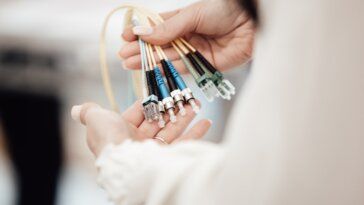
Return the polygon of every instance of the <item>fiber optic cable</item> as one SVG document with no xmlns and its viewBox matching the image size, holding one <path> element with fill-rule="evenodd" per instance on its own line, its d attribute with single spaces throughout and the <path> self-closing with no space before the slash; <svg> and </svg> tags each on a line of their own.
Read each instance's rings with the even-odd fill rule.
<svg viewBox="0 0 364 205">
<path fill-rule="evenodd" d="M 186 112 L 183 105 L 184 101 L 184 99 L 180 89 L 178 87 L 173 76 L 172 75 L 171 71 L 163 55 L 159 49 L 158 47 L 155 47 L 156 52 L 160 60 L 161 65 L 164 72 L 165 76 L 170 92 L 171 97 L 172 97 L 175 103 L 179 109 L 180 114 L 183 116 L 187 113 Z"/>
<path fill-rule="evenodd" d="M 165 127 L 164 114 L 168 114 L 172 123 L 177 120 L 175 114 L 175 106 L 177 106 L 182 116 L 185 113 L 184 102 L 188 102 L 196 113 L 200 110 L 197 105 L 191 89 L 187 87 L 182 77 L 177 71 L 173 64 L 168 58 L 163 50 L 161 46 L 154 46 L 154 48 L 164 71 L 167 83 L 165 82 L 159 67 L 157 65 L 153 51 L 153 45 L 145 42 L 140 37 L 138 40 L 140 49 L 141 65 L 141 76 L 137 73 L 133 73 L 133 81 L 136 87 L 135 92 L 142 91 L 144 115 L 146 120 L 150 122 L 157 121 L 160 127 Z M 202 91 L 208 100 L 212 101 L 215 97 L 220 96 L 225 99 L 230 99 L 235 93 L 235 88 L 204 56 L 183 38 L 179 38 L 171 42 L 174 48 Z M 143 7 L 130 4 L 124 4 L 110 11 L 104 22 L 100 38 L 100 60 L 103 83 L 110 104 L 115 111 L 119 111 L 114 96 L 109 75 L 109 70 L 106 58 L 106 48 L 105 37 L 108 24 L 111 16 L 116 12 L 122 10 L 127 9 L 125 18 L 126 24 L 130 24 L 146 26 L 157 25 L 164 22 L 163 18 L 158 14 L 151 11 Z M 141 78 L 141 82 L 137 79 Z"/>
<path fill-rule="evenodd" d="M 176 84 L 178 88 L 171 92 L 172 97 L 174 96 L 179 96 L 180 94 L 184 97 L 185 101 L 189 103 L 191 106 L 194 112 L 197 113 L 199 112 L 199 108 L 196 103 L 192 91 L 186 84 L 183 79 L 175 68 L 172 63 L 168 58 L 163 51 L 160 46 L 154 46 L 158 54 L 159 52 L 160 61 L 164 71 L 165 71 L 165 76 L 169 78 Z M 182 101 L 181 103 L 177 105 L 181 108 L 182 107 L 183 107 Z M 172 92 L 176 92 L 173 95 Z M 175 97 L 174 97 L 175 101 L 176 101 Z"/>
<path fill-rule="evenodd" d="M 210 79 L 212 75 L 206 71 L 203 67 L 204 67 L 200 62 L 196 60 L 188 50 L 182 43 L 181 41 L 176 40 L 175 42 L 177 46 L 176 46 L 175 50 L 178 46 L 182 52 L 185 57 L 183 58 L 186 59 L 182 62 L 184 62 L 186 67 L 192 67 L 191 70 L 193 70 L 194 69 L 197 74 L 198 72 L 198 76 L 195 80 L 197 84 L 200 88 L 208 101 L 213 101 L 214 97 L 218 95 L 218 91 L 213 83 Z"/>
<path fill-rule="evenodd" d="M 151 82 L 152 79 L 148 76 L 147 75 L 146 67 L 145 54 L 145 43 L 139 38 L 138 40 L 140 48 L 142 69 L 142 79 L 146 79 L 143 85 L 143 92 L 144 98 L 142 103 L 143 107 L 143 111 L 146 119 L 147 121 L 151 122 L 154 120 L 159 120 L 159 116 L 160 114 L 158 108 L 158 98 L 152 85 Z M 148 96 L 146 89 L 147 91 L 146 87 L 147 85 L 149 94 Z"/>
<path fill-rule="evenodd" d="M 185 40 L 183 38 L 179 38 L 178 41 L 180 41 L 185 45 L 186 45 L 191 52 L 190 54 L 191 56 L 202 64 L 205 71 L 211 73 L 212 75 L 211 79 L 219 92 L 219 95 L 223 98 L 229 100 L 231 99 L 231 95 L 235 95 L 235 88 L 231 83 L 231 82 L 223 77 L 222 73 L 217 70 L 203 55 L 190 44 Z"/>
<path fill-rule="evenodd" d="M 149 66 L 150 64 L 150 69 L 154 71 L 155 77 L 159 91 L 162 97 L 162 101 L 165 108 L 165 109 L 169 115 L 171 122 L 173 123 L 177 121 L 177 119 L 174 113 L 174 108 L 175 110 L 173 98 L 170 95 L 170 93 L 165 83 L 161 72 L 155 61 L 155 60 L 152 48 L 150 44 L 146 42 L 146 49 L 148 58 Z"/>
</svg>

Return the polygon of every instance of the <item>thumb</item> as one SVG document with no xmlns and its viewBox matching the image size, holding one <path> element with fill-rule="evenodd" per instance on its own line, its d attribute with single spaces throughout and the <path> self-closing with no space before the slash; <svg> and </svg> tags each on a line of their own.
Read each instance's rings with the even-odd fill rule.
<svg viewBox="0 0 364 205">
<path fill-rule="evenodd" d="M 90 103 L 85 103 L 81 105 L 76 105 L 72 107 L 71 111 L 71 115 L 73 119 L 74 120 L 80 122 L 84 125 L 86 125 L 86 116 L 87 114 L 90 110 L 101 109 L 101 107 L 95 103 L 88 102 Z"/>
<path fill-rule="evenodd" d="M 143 26 L 138 26 L 133 28 L 133 33 L 140 36 L 144 41 L 157 45 L 161 45 L 169 43 L 177 38 L 194 31 L 198 23 L 196 19 L 197 14 L 198 10 L 190 8 L 192 9 L 185 9 L 181 11 L 177 14 L 171 17 L 164 22 L 153 27 L 152 28 Z"/>
</svg>

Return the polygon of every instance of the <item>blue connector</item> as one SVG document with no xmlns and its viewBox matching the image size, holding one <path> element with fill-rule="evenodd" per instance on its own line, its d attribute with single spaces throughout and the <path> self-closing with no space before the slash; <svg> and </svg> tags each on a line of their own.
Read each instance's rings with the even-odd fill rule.
<svg viewBox="0 0 364 205">
<path fill-rule="evenodd" d="M 154 70 L 156 80 L 158 88 L 162 97 L 162 101 L 164 106 L 168 113 L 170 117 L 170 119 L 172 123 L 176 122 L 176 117 L 174 113 L 174 103 L 173 99 L 170 95 L 169 91 L 166 85 L 160 70 L 158 67 L 155 67 Z"/>
<path fill-rule="evenodd" d="M 183 79 L 173 65 L 168 59 L 166 62 L 171 73 L 178 87 L 182 92 L 182 94 L 187 102 L 190 104 L 194 112 L 197 113 L 199 112 L 199 108 L 196 103 L 192 92 L 190 88 L 187 87 Z"/>
<path fill-rule="evenodd" d="M 166 60 L 167 65 L 170 70 L 175 81 L 179 89 L 182 90 L 186 88 L 187 88 L 187 87 L 184 81 L 178 72 L 173 65 L 169 60 Z"/>
</svg>

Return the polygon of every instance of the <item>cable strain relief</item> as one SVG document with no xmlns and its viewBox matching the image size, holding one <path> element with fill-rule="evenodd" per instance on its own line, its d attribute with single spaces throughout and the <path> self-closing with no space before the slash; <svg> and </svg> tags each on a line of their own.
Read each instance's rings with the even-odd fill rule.
<svg viewBox="0 0 364 205">
<path fill-rule="evenodd" d="M 198 51 L 196 50 L 194 53 L 195 55 L 200 61 L 210 72 L 214 74 L 217 70 L 202 54 Z"/>
<path fill-rule="evenodd" d="M 159 92 L 157 84 L 155 75 L 154 71 L 150 71 L 151 84 L 152 90 L 154 95 L 158 96 L 158 99 L 160 94 Z"/>
<path fill-rule="evenodd" d="M 153 85 L 152 83 L 153 79 L 151 76 L 151 71 L 146 71 L 145 73 L 146 77 L 148 92 L 149 95 L 154 94 Z"/>
<path fill-rule="evenodd" d="M 200 75 L 204 75 L 205 73 L 204 71 L 198 63 L 191 53 L 187 53 L 189 54 L 186 54 L 187 57 L 190 61 L 194 68 Z"/>
<path fill-rule="evenodd" d="M 167 62 L 163 59 L 160 61 L 166 78 L 168 85 L 170 91 L 176 90 L 177 88 L 177 86 L 175 82 L 172 74 L 170 70 Z"/>
</svg>

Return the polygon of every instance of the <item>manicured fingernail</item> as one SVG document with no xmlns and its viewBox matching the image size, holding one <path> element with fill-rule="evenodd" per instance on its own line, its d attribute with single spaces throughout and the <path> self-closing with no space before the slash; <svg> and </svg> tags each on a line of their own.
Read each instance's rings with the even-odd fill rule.
<svg viewBox="0 0 364 205">
<path fill-rule="evenodd" d="M 134 26 L 132 30 L 135 35 L 149 35 L 153 33 L 153 29 L 152 27 L 144 26 Z"/>
<path fill-rule="evenodd" d="M 71 111 L 71 115 L 72 119 L 78 122 L 80 122 L 80 115 L 82 106 L 80 105 L 76 105 L 72 107 Z"/>
</svg>

